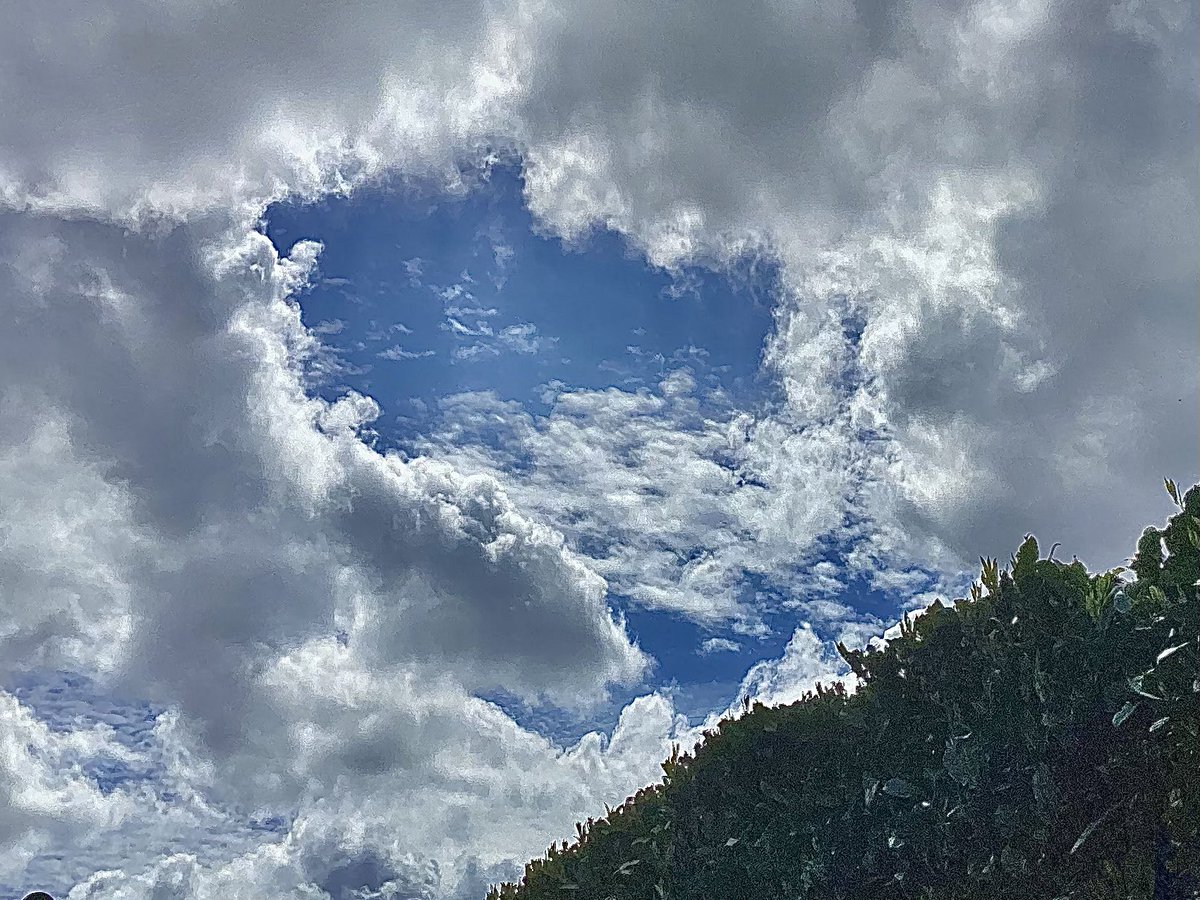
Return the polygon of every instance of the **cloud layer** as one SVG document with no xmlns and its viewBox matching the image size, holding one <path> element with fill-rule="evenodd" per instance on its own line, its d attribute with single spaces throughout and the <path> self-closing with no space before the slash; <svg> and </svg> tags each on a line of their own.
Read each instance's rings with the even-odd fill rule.
<svg viewBox="0 0 1200 900">
<path fill-rule="evenodd" d="M 28 4 L 10 12 L 0 43 L 0 518 L 0 658 L 10 685 L 29 672 L 82 672 L 121 710 L 108 722 L 47 715 L 14 688 L 0 695 L 0 883 L 35 875 L 81 882 L 72 897 L 241 896 L 472 896 L 578 819 L 651 779 L 670 741 L 690 735 L 657 693 L 630 703 L 613 734 L 559 749 L 476 697 L 490 690 L 580 707 L 642 677 L 648 662 L 608 606 L 604 577 L 632 597 L 702 618 L 740 614 L 735 581 L 833 533 L 854 538 L 853 565 L 886 581 L 920 558 L 951 572 L 979 553 L 1005 554 L 1031 528 L 1097 565 L 1119 563 L 1140 523 L 1155 517 L 1159 477 L 1197 478 L 1197 9 L 1187 2 L 985 2 L 676 4 L 503 2 L 258 5 L 176 0 L 168 3 Z M 382 455 L 362 440 L 378 406 L 356 394 L 328 404 L 307 391 L 321 352 L 291 298 L 311 275 L 320 247 L 302 241 L 281 259 L 256 225 L 270 200 L 360 188 L 381 175 L 434 179 L 453 192 L 472 182 L 498 152 L 524 160 L 528 204 L 547 231 L 571 240 L 607 226 L 660 265 L 727 265 L 757 253 L 780 262 L 784 287 L 763 365 L 786 399 L 751 419 L 699 414 L 681 375 L 652 394 L 561 392 L 544 422 L 508 412 L 520 446 L 548 466 L 534 479 L 517 478 L 453 433 L 418 461 Z M 750 673 L 746 690 L 785 698 L 835 666 L 813 632 L 800 629 L 783 659 Z M 765 490 L 744 488 L 717 462 L 734 429 Z M 686 472 L 660 504 L 640 501 L 680 447 Z M 588 562 L 563 541 L 605 532 L 620 542 Z M 99 762 L 153 773 L 114 787 L 97 774 Z M 121 874 L 64 870 L 65 851 Z M 542 338 L 520 328 L 500 336 L 518 353 Z M 714 545 L 713 557 L 676 563 L 686 545 Z M 571 498 L 604 499 L 571 525 Z M 131 750 L 138 715 L 155 723 Z M 174 845 L 148 841 L 168 821 Z"/>
</svg>

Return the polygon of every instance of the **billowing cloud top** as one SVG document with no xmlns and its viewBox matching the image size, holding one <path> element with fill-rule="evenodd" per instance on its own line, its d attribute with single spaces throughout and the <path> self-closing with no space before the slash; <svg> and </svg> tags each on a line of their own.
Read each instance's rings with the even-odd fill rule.
<svg viewBox="0 0 1200 900">
<path fill-rule="evenodd" d="M 290 896 L 310 884 L 337 898 L 365 884 L 382 896 L 466 896 L 599 806 L 655 776 L 657 760 L 683 727 L 657 693 L 631 703 L 613 734 L 562 751 L 477 697 L 490 691 L 581 707 L 643 677 L 649 662 L 607 603 L 604 574 L 631 595 L 705 619 L 736 614 L 727 583 L 738 564 L 753 572 L 854 522 L 855 564 L 883 579 L 918 559 L 951 570 L 979 553 L 1003 554 L 1035 527 L 1096 565 L 1119 563 L 1154 506 L 1160 477 L 1197 477 L 1197 11 L 1185 0 L 858 3 L 775 0 L 738 4 L 511 2 L 241 4 L 219 0 L 40 4 L 8 9 L 0 39 L 0 266 L 0 658 L 12 686 L 30 672 L 71 672 L 118 706 L 98 717 L 96 703 L 0 694 L 0 882 L 15 882 L 46 848 L 79 848 L 61 878 L 80 882 L 71 896 Z M 702 527 L 696 504 L 755 536 L 748 562 L 720 557 L 686 584 L 658 565 L 635 537 L 641 512 L 611 508 L 647 578 L 629 583 L 629 566 L 600 572 L 565 544 L 546 483 L 518 483 L 452 441 L 413 461 L 379 453 L 360 438 L 379 407 L 355 393 L 330 404 L 306 389 L 321 339 L 303 327 L 293 297 L 311 275 L 321 247 L 300 241 L 282 258 L 257 228 L 271 200 L 351 191 L 385 175 L 422 177 L 456 191 L 500 153 L 522 161 L 528 205 L 546 231 L 569 240 L 606 226 L 660 266 L 725 265 L 753 253 L 779 262 L 784 287 L 762 363 L 785 401 L 742 427 L 745 459 L 772 491 L 755 502 L 703 492 L 677 508 L 678 534 Z M 600 397 L 563 394 L 545 422 L 517 421 L 524 448 L 548 462 L 600 453 L 627 415 L 605 435 L 555 427 Z M 782 699 L 832 666 L 812 631 L 798 631 L 781 662 L 752 672 L 746 689 Z M 110 790 L 93 773 L 96 759 L 151 773 Z M 678 410 L 690 386 L 667 381 L 643 402 Z M 244 823 L 278 811 L 293 815 L 286 837 Z M 686 446 L 722 439 L 728 423 L 704 423 Z M 628 438 L 662 447 L 661 422 Z"/>
</svg>

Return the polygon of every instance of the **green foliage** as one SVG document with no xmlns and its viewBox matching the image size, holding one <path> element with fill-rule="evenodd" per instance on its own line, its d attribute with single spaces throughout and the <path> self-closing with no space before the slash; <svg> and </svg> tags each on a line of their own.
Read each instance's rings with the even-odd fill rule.
<svg viewBox="0 0 1200 900">
<path fill-rule="evenodd" d="M 494 888 L 488 900 L 688 900 L 692 898 L 946 900 L 953 898 L 1074 898 L 1100 900 L 1200 897 L 1200 554 L 1200 485 L 1181 495 L 1170 480 L 1166 488 L 1179 509 L 1164 529 L 1146 529 L 1131 563 L 1132 581 L 1119 569 L 1092 576 L 1082 565 L 1040 558 L 1037 542 L 1028 535 L 1005 570 L 986 558 L 969 599 L 933 604 L 922 616 L 902 622 L 902 636 L 880 651 L 839 649 L 861 683 L 853 695 L 837 684 L 785 707 L 752 706 L 740 718 L 724 720 L 691 755 L 673 751 L 660 784 L 644 789 L 603 818 L 579 826 L 577 841 L 528 864 L 523 881 Z"/>
</svg>

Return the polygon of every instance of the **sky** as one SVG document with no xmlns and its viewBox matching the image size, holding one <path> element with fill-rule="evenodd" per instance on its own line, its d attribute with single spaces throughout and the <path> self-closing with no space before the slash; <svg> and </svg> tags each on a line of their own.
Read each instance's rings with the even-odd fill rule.
<svg viewBox="0 0 1200 900">
<path fill-rule="evenodd" d="M 1027 532 L 1098 569 L 1124 563 L 1142 527 L 1170 514 L 1161 479 L 1200 481 L 1200 275 L 1197 8 L 1184 0 L 816 2 L 646 3 L 528 0 L 252 4 L 191 0 L 73 5 L 54 0 L 8 9 L 0 50 L 0 893 L 43 889 L 75 900 L 253 898 L 475 900 L 585 819 L 657 779 L 673 742 L 688 748 L 744 695 L 777 704 L 846 673 L 834 644 L 867 645 L 908 612 L 962 593 L 982 555 L 1006 559 Z"/>
</svg>

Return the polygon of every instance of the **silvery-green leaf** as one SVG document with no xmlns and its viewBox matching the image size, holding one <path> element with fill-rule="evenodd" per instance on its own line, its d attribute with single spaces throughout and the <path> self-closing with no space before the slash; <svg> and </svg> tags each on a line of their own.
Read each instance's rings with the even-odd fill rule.
<svg viewBox="0 0 1200 900">
<path fill-rule="evenodd" d="M 1165 649 L 1156 657 L 1156 664 L 1160 663 L 1188 645 L 1188 641 Z"/>
<path fill-rule="evenodd" d="M 883 789 L 888 795 L 899 798 L 910 798 L 916 796 L 916 790 L 913 785 L 898 777 L 894 777 L 885 784 Z"/>
<path fill-rule="evenodd" d="M 1115 727 L 1119 727 L 1137 708 L 1137 704 L 1130 702 L 1126 702 L 1117 712 L 1113 717 L 1112 723 Z"/>
</svg>

